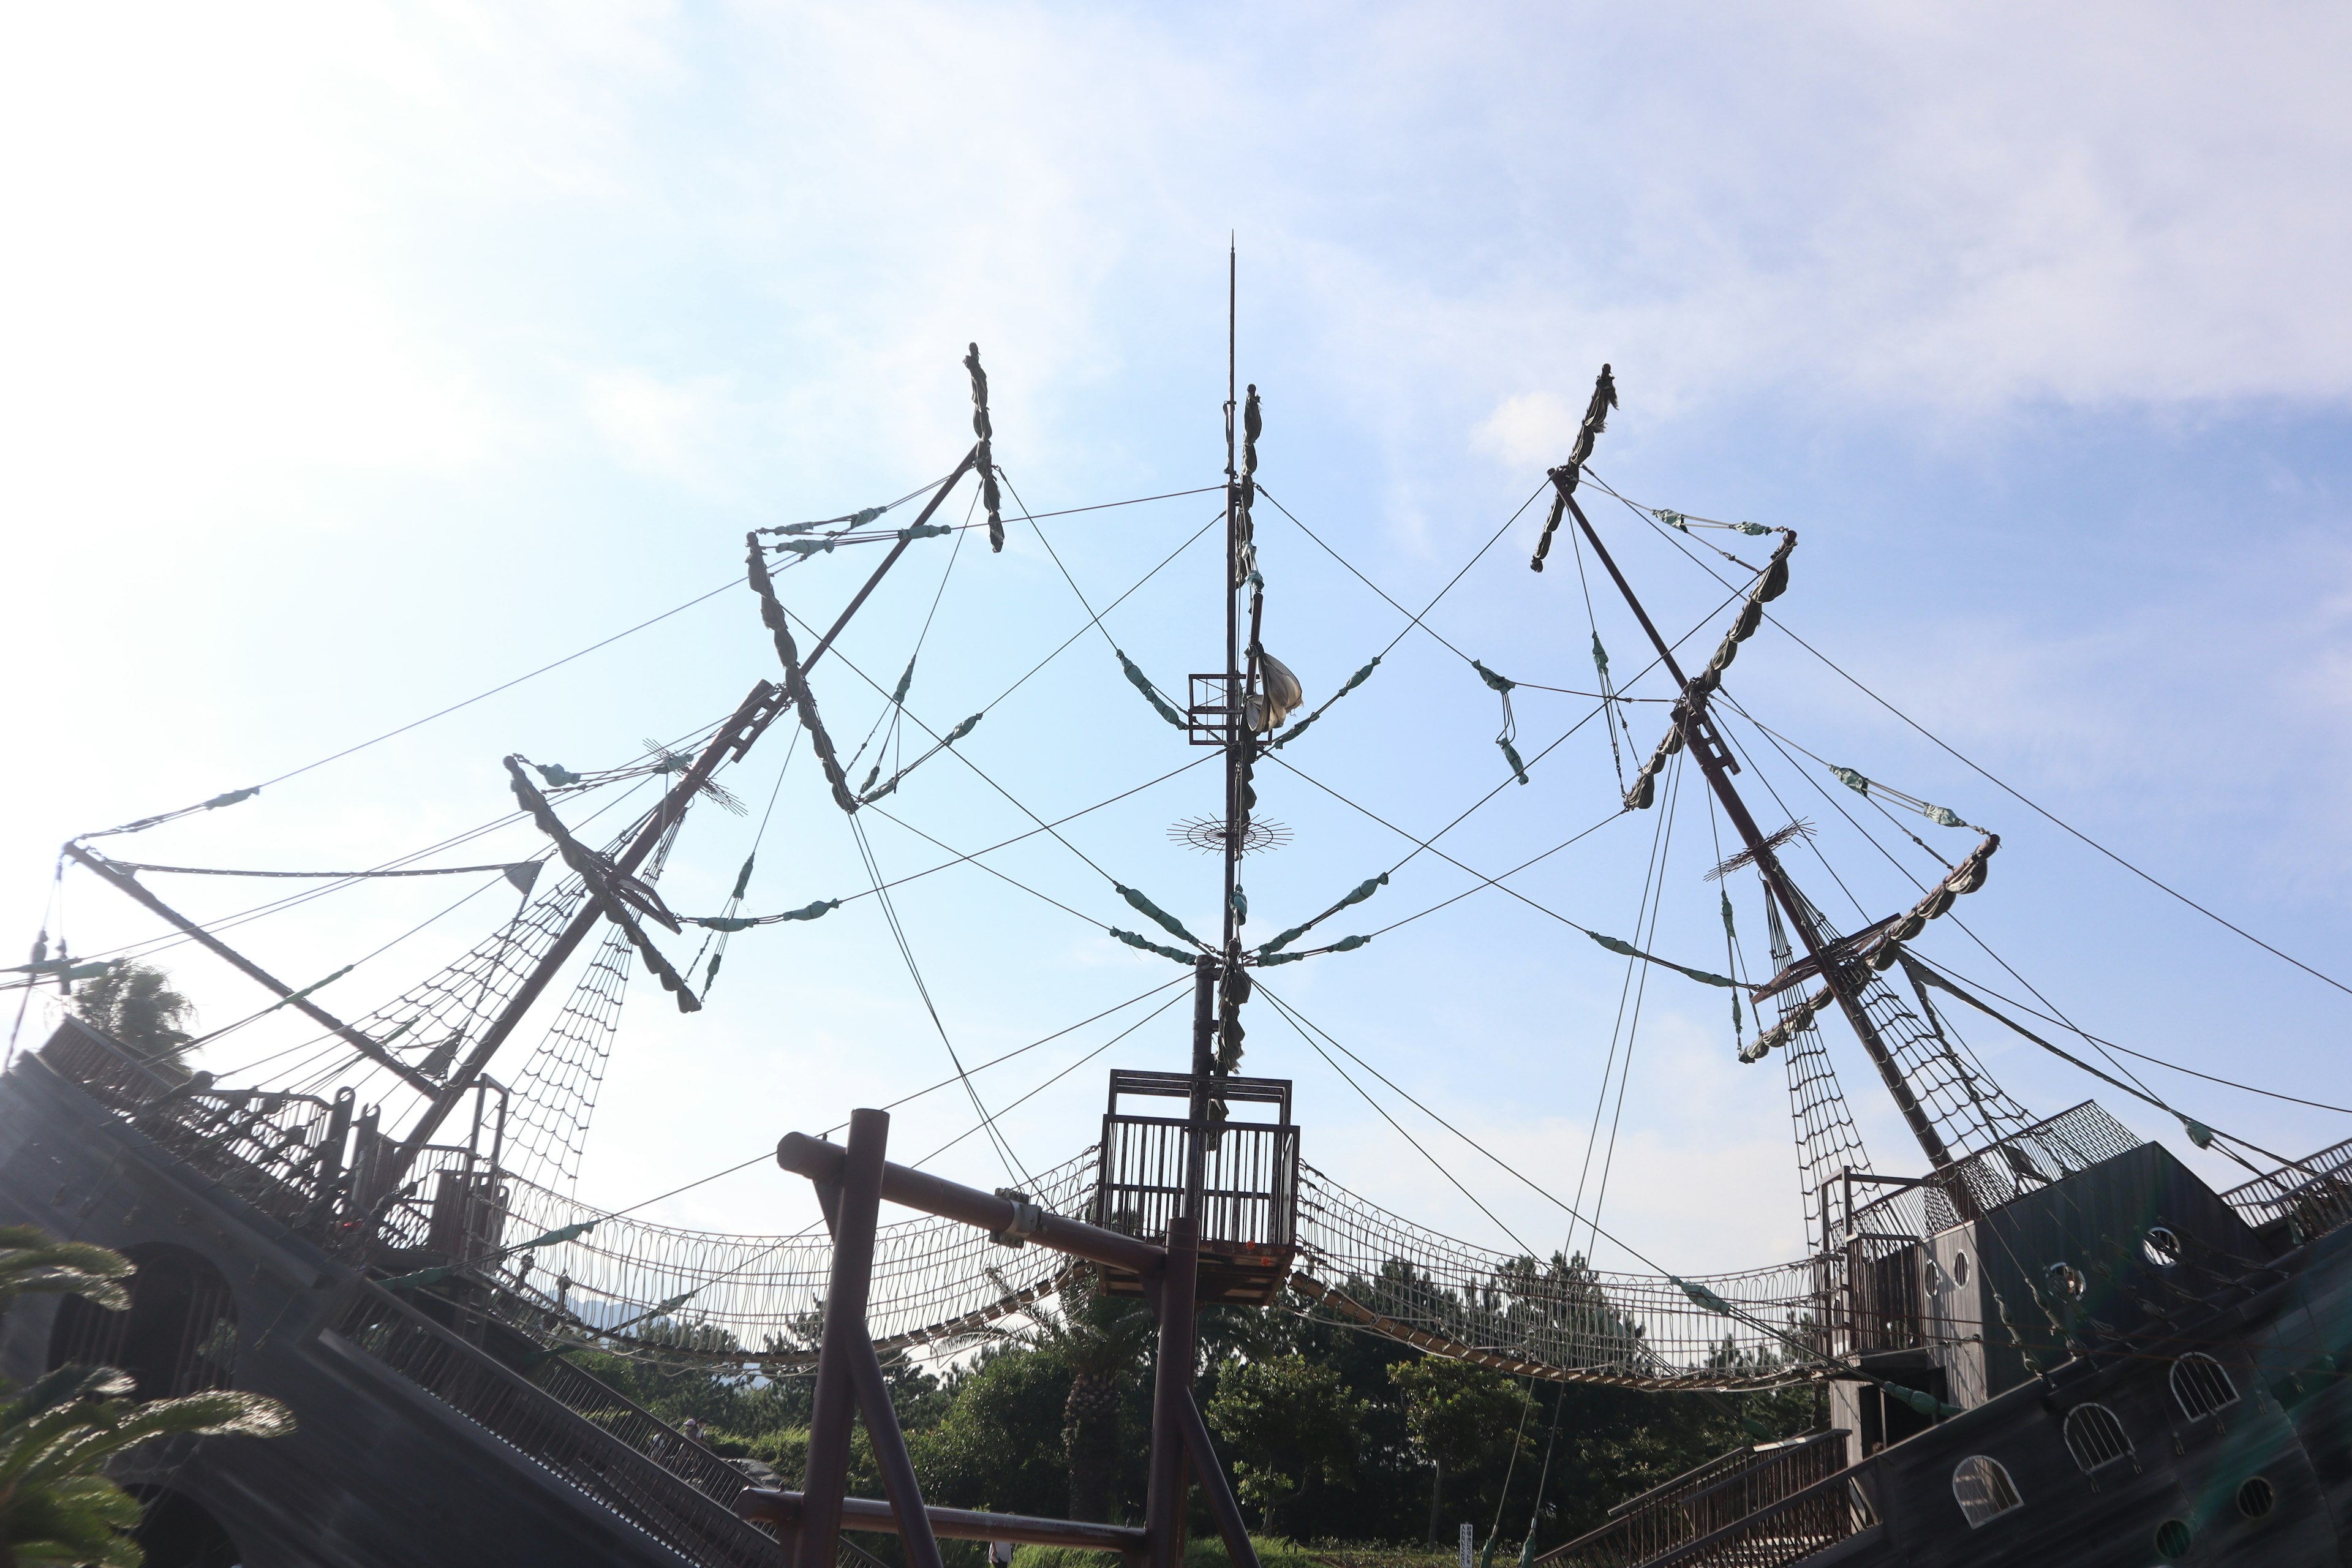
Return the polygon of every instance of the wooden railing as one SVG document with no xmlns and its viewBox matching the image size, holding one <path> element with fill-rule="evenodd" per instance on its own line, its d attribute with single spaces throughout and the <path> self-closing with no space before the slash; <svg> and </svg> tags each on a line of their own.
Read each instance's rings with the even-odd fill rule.
<svg viewBox="0 0 2352 1568">
<path fill-rule="evenodd" d="M 1232 1243 L 1276 1250 L 1296 1245 L 1298 1180 L 1298 1129 L 1286 1124 L 1233 1122 L 1217 1131 L 1205 1152 L 1201 1237 L 1203 1244 Z M 1152 1240 L 1164 1237 L 1184 1192 L 1187 1123 L 1183 1120 L 1113 1114 L 1105 1118 L 1097 1191 L 1101 1226 Z"/>
</svg>

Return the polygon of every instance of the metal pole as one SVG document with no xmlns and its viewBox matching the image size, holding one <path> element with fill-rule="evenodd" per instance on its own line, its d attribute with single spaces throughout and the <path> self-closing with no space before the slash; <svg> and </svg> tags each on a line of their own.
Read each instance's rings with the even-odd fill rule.
<svg viewBox="0 0 2352 1568">
<path fill-rule="evenodd" d="M 1923 1110 L 1861 1001 L 1836 966 L 1824 961 L 1824 946 L 1806 902 L 1801 898 L 1731 782 L 1722 758 L 1716 755 L 1704 723 L 1703 705 L 1690 701 L 1690 688 L 1671 650 L 1571 494 L 1564 499 L 1580 531 L 1647 634 L 1664 665 L 1685 696 L 1675 710 L 1685 742 L 1814 962 L 1933 1167 L 1942 1169 L 1953 1163 L 1942 1139 Z"/>
<path fill-rule="evenodd" d="M 837 1218 L 812 1415 L 796 1568 L 835 1568 L 848 1468 L 857 1344 L 863 1342 L 889 1119 L 881 1110 L 854 1110 L 835 1205 Z"/>
</svg>

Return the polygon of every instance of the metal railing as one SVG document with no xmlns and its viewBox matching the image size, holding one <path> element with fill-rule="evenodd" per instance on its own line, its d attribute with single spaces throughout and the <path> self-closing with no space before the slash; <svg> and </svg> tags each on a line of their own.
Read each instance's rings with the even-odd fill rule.
<svg viewBox="0 0 2352 1568">
<path fill-rule="evenodd" d="M 1298 1129 L 1286 1124 L 1230 1122 L 1213 1134 L 1205 1154 L 1201 1241 L 1282 1249 L 1296 1246 L 1298 1182 Z M 1188 1123 L 1183 1120 L 1113 1114 L 1105 1117 L 1097 1195 L 1098 1224 L 1148 1239 L 1163 1237 L 1183 1195 Z"/>
<path fill-rule="evenodd" d="M 1858 1205 L 1844 1218 L 1844 1232 L 1927 1237 L 1993 1210 L 2032 1192 L 2142 1146 L 2143 1142 L 2094 1101 L 2085 1101 L 1965 1157 L 1928 1177 L 1922 1184 Z"/>
<path fill-rule="evenodd" d="M 2251 1225 L 2257 1227 L 2284 1220 L 2296 1241 L 2309 1241 L 2352 1221 L 2352 1141 L 2346 1141 L 2222 1194 L 2223 1199 Z"/>
<path fill-rule="evenodd" d="M 1784 1442 L 1736 1450 L 1617 1506 L 1609 1523 L 1535 1560 L 1549 1568 L 1643 1568 L 1672 1563 L 1776 1568 L 1836 1542 L 1871 1521 L 1860 1491 L 1827 1485 L 1843 1470 L 1846 1433 L 1831 1429 Z"/>
<path fill-rule="evenodd" d="M 536 1382 L 526 1379 L 380 1288 L 362 1283 L 332 1330 L 340 1338 L 457 1410 L 604 1506 L 704 1568 L 775 1568 L 777 1541 L 731 1512 L 732 1500 L 750 1484 L 741 1473 L 593 1377 L 554 1357 L 541 1363 Z"/>
<path fill-rule="evenodd" d="M 287 1092 L 214 1089 L 208 1074 L 179 1079 L 158 1071 L 93 1029 L 68 1019 L 39 1053 L 44 1063 L 178 1158 L 273 1217 L 293 1225 L 315 1215 L 333 1195 L 342 1177 L 341 1145 L 352 1121 L 348 1093 L 338 1102 Z"/>
</svg>

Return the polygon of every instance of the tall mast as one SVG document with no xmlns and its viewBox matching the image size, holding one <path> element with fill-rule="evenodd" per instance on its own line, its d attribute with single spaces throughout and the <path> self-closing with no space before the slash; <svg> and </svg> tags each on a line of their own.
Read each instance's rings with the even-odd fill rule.
<svg viewBox="0 0 2352 1568">
<path fill-rule="evenodd" d="M 478 1080 L 563 964 L 606 917 L 602 905 L 592 895 L 572 918 L 420 1115 L 404 1140 L 385 1177 L 386 1186 L 397 1185 L 416 1156 Z M 681 819 L 689 804 L 723 763 L 739 761 L 791 704 L 784 689 L 764 679 L 756 683 L 732 717 L 723 724 L 682 777 L 669 790 L 628 846 L 612 861 L 614 871 L 633 874 Z M 909 530 L 906 531 L 816 644 L 801 667 L 803 678 L 812 671 L 964 474 L 977 468 L 981 448 L 976 445 L 932 494 Z"/>
<path fill-rule="evenodd" d="M 1948 1147 L 1916 1097 L 1843 964 L 1828 961 L 1827 948 L 1810 903 L 1801 895 L 1730 780 L 1738 766 L 1715 732 L 1706 712 L 1706 694 L 1695 689 L 1572 495 L 1579 471 L 1572 466 L 1553 471 L 1553 481 L 1580 531 L 1625 599 L 1682 694 L 1673 709 L 1673 721 L 1773 894 L 1855 1033 L 1933 1168 L 1942 1170 L 1953 1163 Z"/>
<path fill-rule="evenodd" d="M 1238 862 L 1247 826 L 1246 783 L 1249 737 L 1241 658 L 1239 589 L 1241 585 L 1240 494 L 1237 458 L 1237 247 L 1228 247 L 1228 393 L 1223 407 L 1225 452 L 1225 547 L 1221 573 L 1224 614 L 1223 709 L 1224 805 L 1222 834 L 1221 939 L 1218 952 L 1196 960 L 1196 996 L 1188 1112 L 1188 1145 L 1182 1214 L 1197 1219 L 1202 1205 L 1213 1078 L 1221 1074 L 1220 1020 L 1237 1010 L 1246 983 L 1240 963 L 1240 920 L 1236 905 Z"/>
</svg>

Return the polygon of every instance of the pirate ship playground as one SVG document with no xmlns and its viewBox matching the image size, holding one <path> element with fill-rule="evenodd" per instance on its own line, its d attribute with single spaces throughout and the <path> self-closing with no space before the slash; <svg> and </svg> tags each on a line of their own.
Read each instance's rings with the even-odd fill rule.
<svg viewBox="0 0 2352 1568">
<path fill-rule="evenodd" d="M 1664 1391 L 1825 1390 L 1820 1430 L 1741 1447 L 1615 1508 L 1603 1526 L 1537 1559 L 1558 1568 L 2342 1563 L 2352 1537 L 2352 1142 L 2288 1159 L 2233 1141 L 1935 956 L 1954 905 L 1988 886 L 2000 838 L 1847 767 L 1818 766 L 1906 860 L 1916 894 L 1842 932 L 1797 881 L 1811 825 L 1757 816 L 1743 751 L 1819 763 L 1739 705 L 1735 661 L 1790 584 L 1794 531 L 1624 505 L 1725 588 L 1718 615 L 1677 637 L 1657 626 L 1585 503 L 1614 494 L 1589 468 L 1618 394 L 1604 367 L 1576 438 L 1519 533 L 1538 573 L 1566 564 L 1640 635 L 1640 669 L 1614 679 L 1596 626 L 1589 697 L 1619 770 L 1614 821 L 1706 803 L 1738 842 L 1709 875 L 1724 911 L 1724 970 L 1578 925 L 1632 971 L 1728 994 L 1742 1061 L 1786 1079 L 1810 1250 L 1782 1266 L 1706 1276 L 1550 1266 L 1455 1239 L 1359 1196 L 1311 1162 L 1289 1080 L 1241 1072 L 1246 1020 L 1293 1012 L 1264 980 L 1284 963 L 1340 962 L 1372 938 L 1347 923 L 1391 880 L 1382 872 L 1264 942 L 1249 937 L 1240 865 L 1287 832 L 1258 811 L 1259 784 L 1313 725 L 1347 723 L 1381 657 L 1315 692 L 1266 648 L 1262 521 L 1260 396 L 1228 386 L 1218 522 L 1224 563 L 1213 668 L 1163 685 L 1114 648 L 1135 697 L 1220 775 L 1221 806 L 1172 830 L 1213 858 L 1219 925 L 1198 933 L 1152 893 L 1103 878 L 1124 917 L 1097 932 L 1173 965 L 1158 992 L 1190 1000 L 1190 1058 L 1112 1069 L 1103 1118 L 1065 1163 L 991 1192 L 898 1163 L 884 1110 L 845 1108 L 845 1132 L 778 1127 L 781 1177 L 812 1183 L 825 1226 L 802 1236 L 693 1232 L 572 1200 L 586 1108 L 634 971 L 697 1012 L 736 933 L 823 917 L 842 900 L 746 913 L 751 862 L 719 914 L 679 915 L 658 889 L 673 845 L 731 800 L 719 779 L 757 747 L 805 749 L 823 781 L 818 810 L 858 819 L 950 766 L 981 715 L 933 730 L 908 701 L 839 656 L 840 635 L 905 559 L 1007 532 L 985 371 L 969 355 L 974 441 L 950 474 L 894 503 L 750 535 L 745 578 L 775 657 L 720 722 L 598 772 L 507 756 L 504 779 L 540 847 L 509 864 L 448 867 L 453 840 L 359 873 L 171 867 L 134 858 L 137 834 L 244 803 L 247 790 L 68 841 L 59 866 L 140 906 L 166 936 L 236 969 L 298 1043 L 235 1070 L 189 1072 L 68 1016 L 0 1078 L 0 1218 L 120 1250 L 140 1265 L 130 1308 L 27 1301 L 5 1319 L 0 1369 L 19 1379 L 71 1361 L 121 1365 L 147 1398 L 233 1385 L 284 1401 L 299 1429 L 282 1440 L 184 1441 L 138 1452 L 120 1479 L 202 1523 L 209 1559 L 256 1566 L 604 1563 L 702 1568 L 831 1568 L 889 1536 L 914 1568 L 940 1568 L 942 1539 L 1115 1551 L 1132 1568 L 1174 1568 L 1197 1497 L 1236 1568 L 1257 1564 L 1229 1474 L 1193 1393 L 1201 1308 L 1303 1311 L 1528 1380 Z M 976 1345 L 1082 1279 L 1147 1304 L 1155 1324 L 1146 1505 L 1126 1524 L 976 1513 L 928 1501 L 891 1406 L 887 1368 Z M 518 890 L 520 908 L 454 962 L 356 1016 L 278 976 L 263 945 L 180 910 L 174 876 L 299 877 L 332 890 L 390 876 L 468 875 Z M 577 1348 L 814 1382 L 806 1473 L 762 1487 L 572 1363 Z M 2244 1184 L 2221 1192 L 2090 1100 L 2051 1115 L 2012 1100 L 1961 1037 L 1963 1022 L 2011 1030 L 2246 1164 Z M 1863 1063 L 1915 1145 L 1883 1170 L 1864 1149 L 1835 1068 Z M 871 560 L 842 610 L 821 628 L 796 613 L 796 577 Z M 111 962 L 51 950 L 47 930 L 14 984 L 63 993 Z M 1504 710 L 1497 789 L 1528 776 L 1508 706 L 1519 682 L 1465 658 Z M 885 1495 L 847 1496 L 853 1429 L 863 1426 Z M 1760 912 L 1769 963 L 1748 969 L 1732 889 Z M 826 718 L 878 709 L 882 744 L 843 745 Z"/>
</svg>

